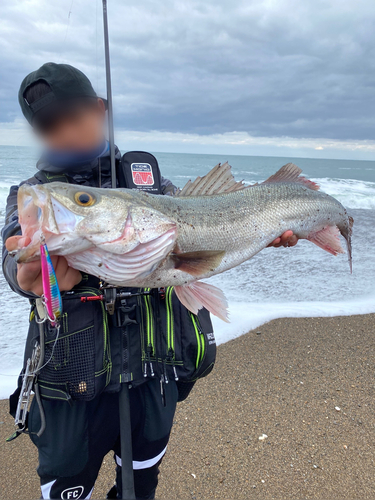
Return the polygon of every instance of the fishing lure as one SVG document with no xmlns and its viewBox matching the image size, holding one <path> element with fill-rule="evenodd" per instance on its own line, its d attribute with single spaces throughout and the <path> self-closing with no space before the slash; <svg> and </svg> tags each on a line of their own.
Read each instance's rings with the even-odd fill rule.
<svg viewBox="0 0 375 500">
<path fill-rule="evenodd" d="M 41 244 L 40 248 L 43 294 L 44 304 L 47 314 L 48 319 L 52 326 L 58 326 L 62 313 L 62 300 L 58 285 L 54 268 L 52 262 L 44 237 L 41 237 Z"/>
</svg>

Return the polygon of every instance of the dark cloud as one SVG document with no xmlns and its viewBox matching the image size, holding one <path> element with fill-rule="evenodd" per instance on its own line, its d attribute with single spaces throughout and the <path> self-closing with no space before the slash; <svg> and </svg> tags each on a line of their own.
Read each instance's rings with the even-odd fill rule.
<svg viewBox="0 0 375 500">
<path fill-rule="evenodd" d="M 358 0 L 354 2 L 310 0 L 272 0 L 162 1 L 109 0 L 112 64 L 117 127 L 142 131 L 153 130 L 205 134 L 244 131 L 254 136 L 281 136 L 341 139 L 373 139 L 375 135 L 375 118 L 373 113 L 375 97 L 375 50 L 373 40 L 375 24 L 375 3 L 371 0 Z M 0 22 L 0 122 L 13 121 L 19 114 L 16 97 L 19 84 L 24 75 L 46 61 L 69 62 L 86 71 L 100 92 L 104 92 L 103 52 L 102 45 L 101 2 L 90 0 L 74 1 L 68 27 L 68 14 L 72 0 L 53 2 L 14 0 L 2 6 L 2 18 Z"/>
</svg>

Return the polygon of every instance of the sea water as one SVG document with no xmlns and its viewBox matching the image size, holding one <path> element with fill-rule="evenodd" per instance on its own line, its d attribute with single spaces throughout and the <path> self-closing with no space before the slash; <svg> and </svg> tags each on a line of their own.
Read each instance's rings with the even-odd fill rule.
<svg viewBox="0 0 375 500">
<path fill-rule="evenodd" d="M 231 323 L 227 325 L 214 317 L 214 325 L 218 343 L 226 342 L 269 320 L 280 317 L 326 316 L 361 314 L 375 311 L 375 162 L 363 161 L 241 156 L 156 153 L 163 175 L 181 187 L 190 179 L 203 175 L 216 164 L 228 160 L 232 166 L 235 178 L 250 184 L 264 180 L 287 162 L 292 161 L 302 168 L 305 176 L 319 183 L 324 191 L 336 198 L 348 208 L 355 221 L 353 233 L 353 274 L 350 275 L 346 254 L 334 257 L 307 241 L 302 241 L 294 248 L 266 249 L 249 261 L 221 275 L 211 278 L 210 282 L 221 288 L 228 297 Z M 0 397 L 6 397 L 15 386 L 17 375 L 21 367 L 28 322 L 29 306 L 28 301 L 12 292 L 8 286 L 2 274 L 0 274 Z M 0 216 L 3 221 L 7 194 L 10 187 L 33 175 L 37 158 L 35 149 L 19 147 L 0 147 Z"/>
</svg>

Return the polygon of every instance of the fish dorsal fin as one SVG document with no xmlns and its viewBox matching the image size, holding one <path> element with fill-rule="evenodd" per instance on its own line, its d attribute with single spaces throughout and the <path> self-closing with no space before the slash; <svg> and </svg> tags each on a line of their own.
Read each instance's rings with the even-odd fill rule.
<svg viewBox="0 0 375 500">
<path fill-rule="evenodd" d="M 211 195 L 228 193 L 244 189 L 248 187 L 242 181 L 236 182 L 231 172 L 231 167 L 226 161 L 225 163 L 216 165 L 209 173 L 202 177 L 198 177 L 192 182 L 189 180 L 183 188 L 177 192 L 175 196 L 209 196 Z"/>
<path fill-rule="evenodd" d="M 267 179 L 264 183 L 284 183 L 295 182 L 303 184 L 306 187 L 313 190 L 319 190 L 319 185 L 312 181 L 300 175 L 302 171 L 298 166 L 292 163 L 288 163 L 282 167 L 274 174 Z"/>
</svg>

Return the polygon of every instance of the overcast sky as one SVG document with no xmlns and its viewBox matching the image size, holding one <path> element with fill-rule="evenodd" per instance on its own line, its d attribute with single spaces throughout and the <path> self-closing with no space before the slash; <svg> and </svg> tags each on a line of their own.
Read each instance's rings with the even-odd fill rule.
<svg viewBox="0 0 375 500">
<path fill-rule="evenodd" d="M 371 0 L 346 1 L 342 0 L 187 0 L 108 0 L 117 143 L 125 148 L 140 147 L 161 151 L 210 152 L 375 159 L 375 2 Z M 71 63 L 87 73 L 100 95 L 105 93 L 105 82 L 102 39 L 101 0 L 11 0 L 2 2 L 0 24 L 0 143 L 22 145 L 31 142 L 17 103 L 17 91 L 23 76 L 48 61 Z"/>
</svg>

